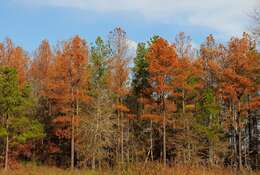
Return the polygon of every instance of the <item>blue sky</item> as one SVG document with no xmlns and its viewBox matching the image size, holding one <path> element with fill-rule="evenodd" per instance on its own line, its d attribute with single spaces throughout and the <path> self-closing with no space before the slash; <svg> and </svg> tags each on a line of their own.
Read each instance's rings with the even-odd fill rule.
<svg viewBox="0 0 260 175">
<path fill-rule="evenodd" d="M 27 51 L 32 52 L 39 44 L 44 39 L 48 39 L 53 45 L 59 40 L 63 40 L 68 39 L 77 34 L 83 37 L 89 42 L 93 42 L 97 36 L 106 37 L 109 31 L 118 26 L 123 27 L 127 33 L 129 39 L 134 47 L 137 42 L 143 41 L 147 41 L 153 34 L 157 34 L 173 42 L 176 33 L 183 31 L 191 36 L 195 45 L 201 43 L 208 34 L 213 33 L 219 41 L 226 41 L 229 37 L 241 35 L 243 31 L 247 31 L 249 26 L 249 19 L 248 15 L 256 5 L 257 0 L 161 0 L 0 0 L 0 40 L 3 41 L 5 37 L 10 37 L 18 45 L 24 47 Z"/>
</svg>

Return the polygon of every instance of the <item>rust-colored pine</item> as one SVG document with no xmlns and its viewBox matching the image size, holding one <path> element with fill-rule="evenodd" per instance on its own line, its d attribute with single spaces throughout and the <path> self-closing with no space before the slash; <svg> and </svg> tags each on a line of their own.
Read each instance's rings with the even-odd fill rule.
<svg viewBox="0 0 260 175">
<path fill-rule="evenodd" d="M 166 166 L 166 157 L 167 153 L 166 148 L 166 126 L 167 122 L 166 109 L 166 99 L 170 94 L 171 96 L 171 87 L 173 71 L 177 63 L 177 55 L 175 49 L 175 47 L 167 42 L 166 40 L 162 38 L 158 38 L 153 42 L 148 50 L 147 57 L 147 58 L 149 65 L 149 73 L 150 77 L 149 79 L 155 100 L 159 102 L 160 106 L 160 112 L 163 116 L 163 164 L 165 168 Z"/>
<path fill-rule="evenodd" d="M 54 133 L 59 137 L 69 139 L 71 140 L 71 169 L 73 169 L 75 164 L 75 131 L 76 123 L 78 123 L 79 117 L 79 107 L 78 105 L 79 101 L 86 102 L 88 98 L 84 92 L 84 87 L 85 89 L 87 85 L 88 75 L 87 67 L 88 55 L 88 51 L 87 46 L 85 41 L 78 36 L 77 36 L 62 44 L 61 50 L 57 51 L 54 59 L 48 69 L 46 82 L 45 83 L 46 88 L 44 94 L 48 99 L 51 104 L 52 108 L 51 110 L 53 115 L 56 115 L 53 120 L 53 123 L 61 124 L 64 126 L 60 128 L 54 128 Z"/>
</svg>

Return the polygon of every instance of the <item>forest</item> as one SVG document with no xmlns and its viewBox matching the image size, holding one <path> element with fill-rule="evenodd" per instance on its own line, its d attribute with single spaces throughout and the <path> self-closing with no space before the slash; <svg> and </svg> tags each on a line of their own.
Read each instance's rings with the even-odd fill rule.
<svg viewBox="0 0 260 175">
<path fill-rule="evenodd" d="M 251 171 L 257 173 L 260 167 L 260 55 L 258 41 L 249 34 L 245 33 L 239 37 L 233 37 L 226 43 L 218 43 L 213 35 L 209 35 L 198 48 L 193 47 L 191 37 L 182 32 L 176 35 L 174 41 L 169 41 L 157 35 L 152 36 L 150 40 L 138 44 L 135 55 L 129 53 L 129 44 L 126 33 L 122 28 L 118 27 L 108 33 L 107 38 L 97 37 L 95 43 L 88 43 L 84 38 L 77 36 L 58 42 L 55 46 L 51 46 L 48 40 L 43 40 L 33 54 L 29 54 L 21 46 L 16 46 L 10 38 L 0 43 L 0 164 L 2 171 L 12 171 L 28 165 L 52 167 L 62 170 L 80 171 L 87 169 L 102 172 L 118 169 L 119 174 L 130 174 L 129 169 L 134 172 L 138 168 L 139 174 L 156 174 L 152 169 L 158 169 L 157 174 L 184 174 L 179 170 L 195 167 L 203 167 L 197 174 L 202 174 L 203 168 L 215 168 L 218 175 L 221 169 L 227 169 L 227 175 L 234 171 L 239 172 Z"/>
</svg>

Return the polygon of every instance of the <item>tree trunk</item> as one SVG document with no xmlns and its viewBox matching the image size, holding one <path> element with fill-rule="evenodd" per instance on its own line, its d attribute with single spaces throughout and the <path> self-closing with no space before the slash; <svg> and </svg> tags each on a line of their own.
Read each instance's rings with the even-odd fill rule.
<svg viewBox="0 0 260 175">
<path fill-rule="evenodd" d="M 214 146 L 211 140 L 209 140 L 209 162 L 212 167 L 214 164 L 214 147 L 213 149 Z M 210 114 L 209 119 L 209 128 L 213 127 L 212 126 L 212 117 L 213 119 L 212 114 Z"/>
<path fill-rule="evenodd" d="M 241 136 L 241 130 L 239 127 L 239 169 L 241 169 L 242 163 L 242 142 L 241 139 L 242 141 Z"/>
<path fill-rule="evenodd" d="M 99 122 L 101 121 L 101 109 L 100 98 L 98 97 L 97 101 L 98 105 L 96 106 L 98 106 L 97 111 L 98 109 L 97 114 L 97 119 L 96 130 L 97 128 L 95 135 L 96 133 L 95 140 L 95 144 L 97 145 L 96 148 L 95 152 L 99 154 L 96 155 L 98 155 L 97 158 L 99 165 L 99 169 L 101 165 L 101 158 L 99 157 L 98 156 L 100 156 L 100 147 L 99 143 L 101 142 L 101 133 L 99 133 L 101 129 Z"/>
<path fill-rule="evenodd" d="M 151 152 L 150 153 L 151 157 L 151 161 L 153 161 L 153 122 L 151 119 L 150 124 L 150 150 Z"/>
<path fill-rule="evenodd" d="M 120 143 L 121 139 L 120 134 L 121 133 L 120 128 L 120 112 L 121 111 L 117 110 L 117 127 L 118 131 L 116 132 L 118 132 L 117 137 L 118 135 L 117 139 L 116 150 L 116 159 L 117 163 L 120 163 Z M 117 102 L 118 105 L 120 101 L 120 100 L 118 97 Z"/>
<path fill-rule="evenodd" d="M 166 117 L 165 106 L 165 102 L 163 98 L 163 164 L 165 168 L 166 166 Z"/>
<path fill-rule="evenodd" d="M 71 169 L 74 169 L 74 154 L 75 148 L 73 147 L 75 147 L 74 143 L 75 139 L 75 134 L 74 136 L 75 132 L 74 123 L 75 118 L 74 111 L 74 107 L 72 113 L 71 125 L 72 129 L 71 138 Z M 74 101 L 73 88 L 72 90 L 72 102 Z"/>
<path fill-rule="evenodd" d="M 130 142 L 129 138 L 130 134 L 130 122 L 128 118 L 127 121 L 127 161 L 129 164 L 130 160 L 130 152 L 129 148 Z"/>
<path fill-rule="evenodd" d="M 191 143 L 190 139 L 191 141 L 190 132 L 190 125 L 189 120 L 188 118 L 186 122 L 187 128 L 187 135 L 186 139 L 187 137 L 188 147 L 188 163 L 191 163 L 191 153 L 192 149 L 191 151 L 192 148 Z"/>
<path fill-rule="evenodd" d="M 77 121 L 79 122 L 79 103 L 78 96 L 79 94 L 77 89 L 76 107 L 76 115 L 78 119 Z M 77 137 L 77 136 L 79 132 L 79 124 L 76 125 L 75 134 L 74 132 L 75 136 Z M 77 160 L 79 160 L 79 154 L 80 153 L 76 152 L 76 166 L 77 164 Z M 76 138 L 75 143 L 77 145 L 78 145 L 77 140 L 79 139 Z"/>
<path fill-rule="evenodd" d="M 95 153 L 93 153 L 92 158 L 92 169 L 94 170 L 96 166 L 95 165 Z"/>
<path fill-rule="evenodd" d="M 7 133 L 6 140 L 5 155 L 5 165 L 4 169 L 7 170 L 8 170 L 9 155 L 9 134 L 8 136 L 9 132 L 8 133 L 9 125 L 9 120 L 8 122 L 9 118 L 7 114 L 6 119 L 6 129 Z"/>
<path fill-rule="evenodd" d="M 252 153 L 251 155 L 252 149 L 252 135 L 251 120 L 251 116 L 249 112 L 248 119 L 248 139 L 249 139 L 248 141 L 249 147 L 248 147 L 249 161 L 251 165 L 251 157 Z"/>
<path fill-rule="evenodd" d="M 256 111 L 252 117 L 252 147 L 251 160 L 253 169 L 258 169 L 260 168 L 259 163 L 259 153 L 258 149 L 259 145 L 258 140 L 259 136 L 258 129 L 258 121 L 257 117 L 259 117 L 256 115 L 260 115 Z"/>
<path fill-rule="evenodd" d="M 237 122 L 237 114 L 234 103 L 232 103 L 232 111 L 233 121 L 232 121 L 234 129 L 233 127 L 233 140 L 234 156 L 234 161 L 233 159 L 235 167 L 238 168 L 238 153 L 237 149 L 238 151 L 237 146 L 237 129 L 238 131 Z"/>
<path fill-rule="evenodd" d="M 75 147 L 74 142 L 75 141 L 74 134 L 75 130 L 74 132 L 74 119 L 75 117 L 73 113 L 72 118 L 72 131 L 71 146 L 71 169 L 75 168 L 74 167 L 74 152 L 75 148 L 73 147 Z"/>
<path fill-rule="evenodd" d="M 123 113 L 121 112 L 120 111 L 121 115 L 121 162 L 123 166 L 124 160 L 124 133 L 123 118 Z"/>
<path fill-rule="evenodd" d="M 240 109 L 241 111 L 240 106 L 240 102 L 239 100 L 238 107 L 237 121 L 238 129 L 238 165 L 239 169 L 241 169 L 242 163 L 242 147 L 241 143 L 242 145 L 241 140 L 241 128 L 240 124 L 241 126 L 240 121 Z"/>
<path fill-rule="evenodd" d="M 213 144 L 210 140 L 209 147 L 209 162 L 212 167 L 214 164 L 214 151 Z"/>
<path fill-rule="evenodd" d="M 183 115 L 185 112 L 185 93 L 183 88 L 182 93 L 182 105 Z"/>
<path fill-rule="evenodd" d="M 9 138 L 8 133 L 7 131 L 6 142 L 5 157 L 5 168 L 3 169 L 8 170 L 8 161 L 9 155 L 8 157 L 9 149 Z M 7 118 L 6 128 L 8 131 L 8 120 Z"/>
</svg>

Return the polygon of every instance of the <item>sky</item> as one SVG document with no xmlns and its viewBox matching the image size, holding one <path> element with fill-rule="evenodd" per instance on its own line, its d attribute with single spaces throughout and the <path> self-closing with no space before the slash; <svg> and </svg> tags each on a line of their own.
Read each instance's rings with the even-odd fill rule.
<svg viewBox="0 0 260 175">
<path fill-rule="evenodd" d="M 87 40 L 89 43 L 94 42 L 97 36 L 107 37 L 108 33 L 116 27 L 121 27 L 126 31 L 130 46 L 135 48 L 137 42 L 147 42 L 154 34 L 159 35 L 167 39 L 168 41 L 173 42 L 177 33 L 184 32 L 192 38 L 195 46 L 199 45 L 209 34 L 213 34 L 219 42 L 225 42 L 232 36 L 241 36 L 244 31 L 248 31 L 250 27 L 250 20 L 249 15 L 256 6 L 259 0 L 0 0 L 0 41 L 3 41 L 6 37 L 10 37 L 16 44 L 21 46 L 29 52 L 33 52 L 38 46 L 43 39 L 48 39 L 53 46 L 59 41 L 69 39 L 75 35 L 79 35 Z"/>
</svg>

